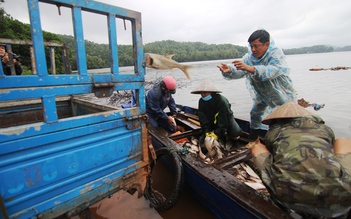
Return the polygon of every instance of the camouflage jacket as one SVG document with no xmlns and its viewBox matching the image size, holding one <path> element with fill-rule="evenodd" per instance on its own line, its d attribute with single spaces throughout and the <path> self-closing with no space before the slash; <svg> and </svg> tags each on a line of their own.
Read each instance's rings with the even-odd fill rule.
<svg viewBox="0 0 351 219">
<path fill-rule="evenodd" d="M 262 180 L 272 195 L 283 204 L 298 211 L 301 210 L 314 215 L 333 216 L 338 216 L 345 213 L 351 206 L 351 176 L 347 174 L 343 167 L 336 160 L 333 151 L 333 144 L 335 140 L 335 135 L 331 128 L 325 125 L 323 120 L 316 116 L 295 118 L 287 120 L 283 123 L 277 123 L 271 126 L 265 137 L 265 143 L 268 149 L 271 153 L 266 153 L 255 158 L 257 163 Z"/>
</svg>

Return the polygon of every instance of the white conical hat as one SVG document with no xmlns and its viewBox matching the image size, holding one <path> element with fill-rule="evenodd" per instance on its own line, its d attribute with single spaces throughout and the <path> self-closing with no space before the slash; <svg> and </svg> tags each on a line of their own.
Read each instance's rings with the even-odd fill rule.
<svg viewBox="0 0 351 219">
<path fill-rule="evenodd" d="M 263 119 L 262 123 L 265 124 L 270 125 L 268 124 L 272 121 L 271 120 L 275 119 L 292 118 L 305 116 L 309 116 L 313 115 L 313 114 L 296 103 L 292 101 L 290 101 L 277 108 L 269 115 L 265 118 Z"/>
<path fill-rule="evenodd" d="M 219 90 L 207 79 L 204 79 L 202 83 L 195 89 L 190 93 L 195 94 L 200 94 L 202 92 L 210 92 L 219 93 L 223 92 Z"/>
</svg>

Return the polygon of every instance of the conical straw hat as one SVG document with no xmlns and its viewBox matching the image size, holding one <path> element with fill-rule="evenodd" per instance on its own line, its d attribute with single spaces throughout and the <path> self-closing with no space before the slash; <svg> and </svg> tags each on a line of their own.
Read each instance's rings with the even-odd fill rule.
<svg viewBox="0 0 351 219">
<path fill-rule="evenodd" d="M 261 122 L 264 124 L 270 125 L 271 120 L 276 119 L 291 118 L 307 116 L 313 115 L 313 114 L 296 103 L 292 101 L 289 101 L 276 109 Z"/>
<path fill-rule="evenodd" d="M 219 90 L 207 79 L 204 79 L 202 83 L 195 89 L 190 93 L 195 94 L 200 94 L 202 92 L 210 92 L 219 93 L 223 92 Z"/>
</svg>

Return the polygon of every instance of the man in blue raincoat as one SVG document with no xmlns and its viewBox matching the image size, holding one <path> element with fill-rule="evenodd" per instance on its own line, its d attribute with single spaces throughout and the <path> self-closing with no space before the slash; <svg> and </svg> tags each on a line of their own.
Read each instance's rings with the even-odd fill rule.
<svg viewBox="0 0 351 219">
<path fill-rule="evenodd" d="M 176 91 L 176 82 L 174 78 L 170 76 L 165 76 L 161 82 L 155 84 L 152 89 L 149 90 L 146 95 L 146 112 L 148 116 L 149 120 L 149 124 L 156 128 L 162 127 L 170 133 L 174 133 L 177 129 L 174 119 L 176 117 L 177 111 L 175 101 L 172 96 Z M 169 116 L 164 110 L 167 106 L 171 112 Z"/>
<path fill-rule="evenodd" d="M 276 46 L 274 41 L 270 39 L 270 34 L 265 30 L 257 30 L 252 33 L 248 40 L 249 44 L 249 52 L 243 56 L 242 60 L 234 60 L 232 65 L 228 65 L 223 63 L 217 67 L 221 70 L 222 74 L 225 79 L 238 79 L 246 77 L 246 85 L 251 95 L 253 101 L 253 105 L 250 114 L 251 138 L 255 139 L 259 135 L 263 135 L 264 131 L 268 129 L 268 127 L 261 123 L 264 116 L 272 112 L 273 109 L 291 100 L 295 100 L 295 92 L 291 78 L 289 77 L 290 69 L 287 64 L 283 51 Z"/>
</svg>

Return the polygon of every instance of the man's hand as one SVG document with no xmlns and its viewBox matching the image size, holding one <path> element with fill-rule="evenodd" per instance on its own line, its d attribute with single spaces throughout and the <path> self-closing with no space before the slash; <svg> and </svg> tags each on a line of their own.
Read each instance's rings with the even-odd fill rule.
<svg viewBox="0 0 351 219">
<path fill-rule="evenodd" d="M 259 155 L 263 153 L 268 153 L 266 152 L 270 153 L 269 152 L 265 145 L 261 143 L 259 138 L 258 138 L 254 141 L 250 142 L 246 145 L 244 146 L 247 148 L 251 148 L 251 152 L 253 156 L 253 157 L 257 157 Z"/>
<path fill-rule="evenodd" d="M 174 124 L 174 117 L 170 116 L 168 116 L 168 121 L 167 119 L 168 124 Z"/>
<path fill-rule="evenodd" d="M 247 66 L 247 65 L 240 60 L 235 60 L 231 63 L 233 63 L 235 67 L 239 70 L 246 70 Z"/>
<path fill-rule="evenodd" d="M 2 60 L 3 63 L 8 63 L 9 62 L 9 58 L 7 53 L 6 53 Z"/>
<path fill-rule="evenodd" d="M 16 66 L 20 65 L 20 63 L 17 59 L 13 59 L 14 65 Z"/>
<path fill-rule="evenodd" d="M 246 64 L 240 60 L 235 60 L 231 63 L 233 63 L 235 67 L 239 70 L 243 70 L 248 72 L 252 74 L 254 74 L 255 70 L 255 68 Z"/>
<path fill-rule="evenodd" d="M 230 73 L 231 71 L 231 70 L 227 64 L 221 63 L 222 64 L 217 66 L 220 70 L 221 72 L 226 73 Z"/>
<path fill-rule="evenodd" d="M 213 132 L 207 132 L 206 135 L 206 137 L 212 137 L 216 140 L 218 140 L 218 136 Z"/>
</svg>

